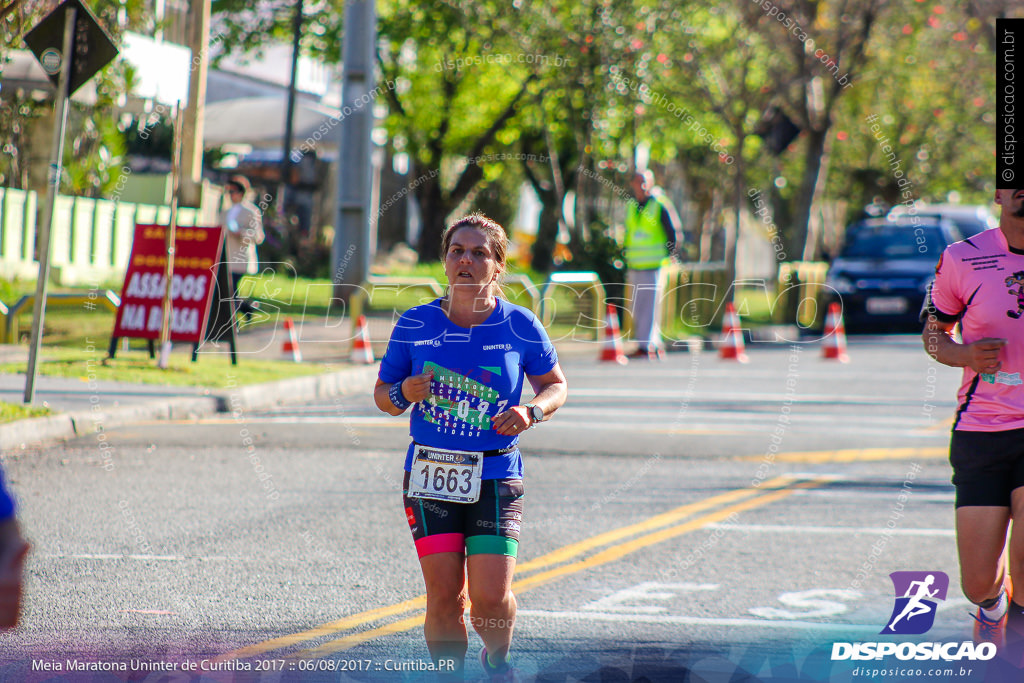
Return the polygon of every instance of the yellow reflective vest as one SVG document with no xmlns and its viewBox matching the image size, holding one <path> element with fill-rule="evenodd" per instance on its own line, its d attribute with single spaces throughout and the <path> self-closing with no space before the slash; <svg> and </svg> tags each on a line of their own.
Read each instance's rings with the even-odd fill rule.
<svg viewBox="0 0 1024 683">
<path fill-rule="evenodd" d="M 626 231 L 624 243 L 624 251 L 628 268 L 639 270 L 654 269 L 660 267 L 669 256 L 665 232 L 661 220 L 662 204 L 665 200 L 658 196 L 652 196 L 641 213 L 638 203 L 632 201 L 628 203 L 625 224 Z"/>
</svg>

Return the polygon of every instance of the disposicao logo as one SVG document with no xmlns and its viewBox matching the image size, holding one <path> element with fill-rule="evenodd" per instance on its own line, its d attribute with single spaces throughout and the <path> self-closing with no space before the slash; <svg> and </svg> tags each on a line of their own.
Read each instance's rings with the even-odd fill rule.
<svg viewBox="0 0 1024 683">
<path fill-rule="evenodd" d="M 898 571 L 890 574 L 895 589 L 895 604 L 887 624 L 880 634 L 918 635 L 926 633 L 933 626 L 938 601 L 946 600 L 949 583 L 948 576 L 942 571 Z"/>
<path fill-rule="evenodd" d="M 894 586 L 895 596 L 894 607 L 885 627 L 880 633 L 886 635 L 917 635 L 925 633 L 933 627 L 938 602 L 946 599 L 949 583 L 948 575 L 939 571 L 900 571 L 889 574 Z M 832 661 L 845 660 L 877 660 L 893 656 L 900 660 L 934 661 L 941 660 L 946 662 L 964 660 L 975 661 L 992 659 L 996 653 L 996 646 L 991 642 L 974 643 L 970 641 L 955 642 L 834 642 L 831 657 Z"/>
</svg>

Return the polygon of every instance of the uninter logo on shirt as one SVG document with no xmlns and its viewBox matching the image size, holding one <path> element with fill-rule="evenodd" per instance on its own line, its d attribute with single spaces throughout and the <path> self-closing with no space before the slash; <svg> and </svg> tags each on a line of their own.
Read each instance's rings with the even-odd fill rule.
<svg viewBox="0 0 1024 683">
<path fill-rule="evenodd" d="M 480 348 L 484 351 L 499 350 L 508 351 L 512 349 L 512 345 L 508 343 L 503 344 L 484 345 Z"/>
<path fill-rule="evenodd" d="M 422 340 L 414 342 L 414 346 L 418 347 L 421 346 L 427 346 L 440 347 L 442 342 L 438 339 L 433 339 L 431 340 Z"/>
</svg>

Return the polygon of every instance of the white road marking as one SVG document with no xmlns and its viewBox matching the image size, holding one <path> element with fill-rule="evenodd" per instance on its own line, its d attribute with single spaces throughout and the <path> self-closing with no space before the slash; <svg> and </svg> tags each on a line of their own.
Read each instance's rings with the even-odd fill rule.
<svg viewBox="0 0 1024 683">
<path fill-rule="evenodd" d="M 746 533 L 752 532 L 771 533 L 800 533 L 834 535 L 843 534 L 859 535 L 864 534 L 876 535 L 884 533 L 889 535 L 937 537 L 944 537 L 955 538 L 955 531 L 951 529 L 924 529 L 902 528 L 890 529 L 886 527 L 835 527 L 792 525 L 733 525 L 717 523 L 706 525 L 705 529 L 718 529 Z"/>
<path fill-rule="evenodd" d="M 149 555 L 89 553 L 67 554 L 38 554 L 32 553 L 33 558 L 61 560 L 114 560 L 118 561 L 125 560 L 173 562 L 194 561 L 224 562 L 228 561 L 243 562 L 250 562 L 253 560 L 246 558 L 235 558 L 215 556 L 205 557 L 197 557 Z"/>
<path fill-rule="evenodd" d="M 700 626 L 753 627 L 776 629 L 792 629 L 840 632 L 863 631 L 877 634 L 880 629 L 879 624 L 850 624 L 744 618 L 719 618 L 670 615 L 613 613 L 589 611 L 553 611 L 520 609 L 517 613 L 519 617 L 530 617 L 587 621 L 636 622 Z"/>
<path fill-rule="evenodd" d="M 693 391 L 696 402 L 735 401 L 742 403 L 780 403 L 788 399 L 791 403 L 823 403 L 829 405 L 850 405 L 854 404 L 873 405 L 905 405 L 920 408 L 924 401 L 919 397 L 909 396 L 904 398 L 882 395 L 853 395 L 840 393 L 830 394 L 813 394 L 798 392 L 789 395 L 782 391 L 771 393 L 735 392 L 716 392 L 702 389 L 698 392 Z M 671 390 L 645 389 L 641 390 L 610 388 L 574 388 L 571 393 L 574 399 L 583 397 L 606 398 L 613 401 L 624 398 L 643 400 L 688 398 L 687 391 L 683 388 Z M 953 410 L 956 406 L 955 401 L 930 401 L 937 407 L 947 406 Z"/>
</svg>

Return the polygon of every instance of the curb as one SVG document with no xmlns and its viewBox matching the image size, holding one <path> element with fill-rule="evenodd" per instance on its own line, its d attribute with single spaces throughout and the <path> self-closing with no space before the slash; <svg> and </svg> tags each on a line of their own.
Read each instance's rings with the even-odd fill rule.
<svg viewBox="0 0 1024 683">
<path fill-rule="evenodd" d="M 346 369 L 330 373 L 237 387 L 227 391 L 196 397 L 182 397 L 153 401 L 106 410 L 84 411 L 20 420 L 0 426 L 0 452 L 16 451 L 101 432 L 109 429 L 146 421 L 187 419 L 246 410 L 261 410 L 277 406 L 371 390 L 379 368 L 375 365 Z"/>
</svg>

